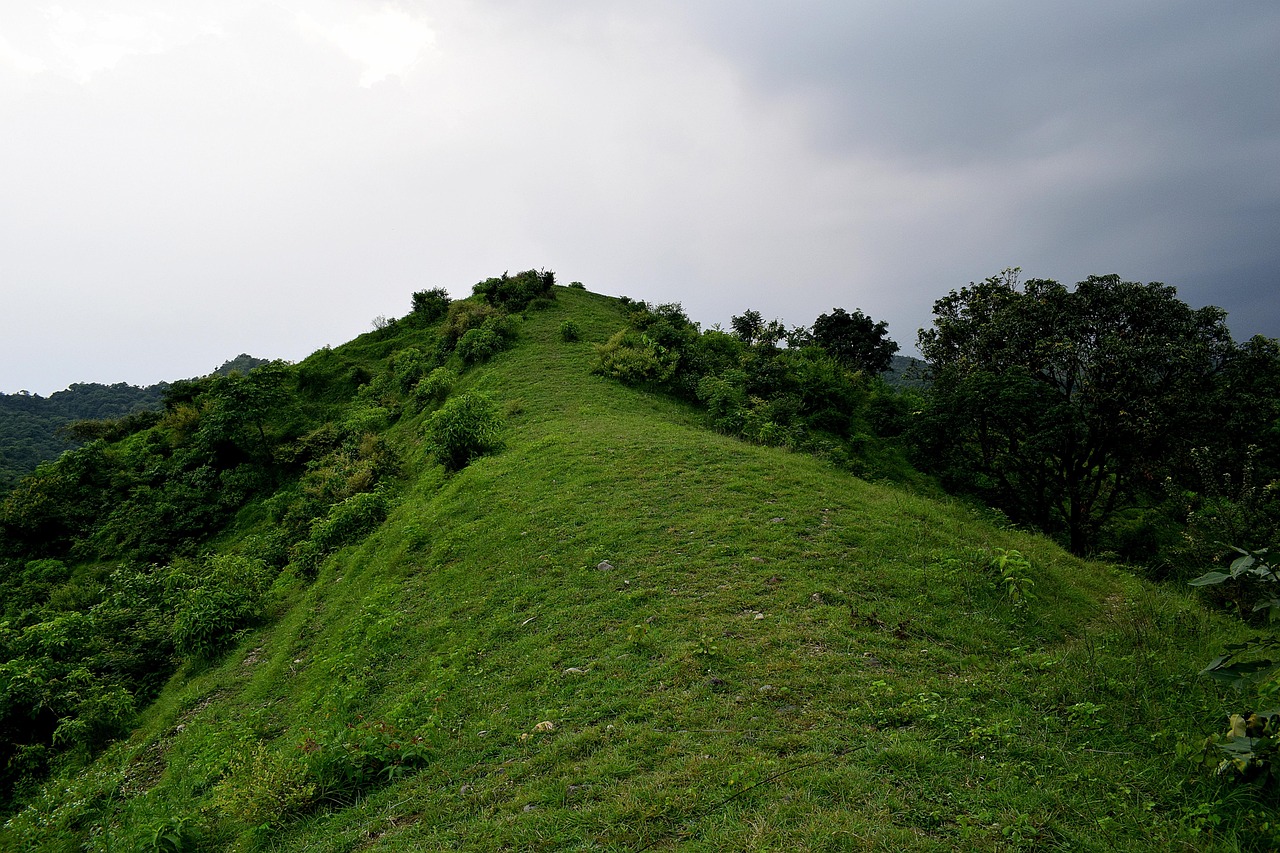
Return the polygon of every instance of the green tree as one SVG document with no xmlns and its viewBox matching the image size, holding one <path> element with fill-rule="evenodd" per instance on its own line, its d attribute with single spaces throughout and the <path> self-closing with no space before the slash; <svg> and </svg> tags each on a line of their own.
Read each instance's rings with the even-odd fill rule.
<svg viewBox="0 0 1280 853">
<path fill-rule="evenodd" d="M 851 314 L 840 308 L 836 308 L 829 314 L 820 315 L 814 322 L 812 329 L 812 341 L 823 348 L 832 357 L 850 369 L 862 371 L 869 375 L 877 375 L 888 369 L 899 347 L 897 343 L 888 338 L 886 321 L 876 322 L 857 309 Z"/>
<path fill-rule="evenodd" d="M 446 290 L 442 288 L 436 288 L 412 293 L 412 315 L 427 323 L 435 322 L 444 316 L 450 304 L 451 300 Z"/>
<path fill-rule="evenodd" d="M 1018 269 L 949 294 L 935 303 L 933 328 L 919 332 L 919 345 L 933 372 L 935 390 L 916 430 L 921 462 L 951 483 L 979 492 L 1015 519 L 1066 536 L 1073 553 L 1088 551 L 1100 526 L 1127 497 L 1157 487 L 1174 462 L 1208 435 L 1216 374 L 1234 351 L 1221 308 L 1191 309 L 1165 284 L 1121 281 L 1117 275 L 1092 276 L 1071 289 L 1049 279 L 1019 283 Z"/>
</svg>

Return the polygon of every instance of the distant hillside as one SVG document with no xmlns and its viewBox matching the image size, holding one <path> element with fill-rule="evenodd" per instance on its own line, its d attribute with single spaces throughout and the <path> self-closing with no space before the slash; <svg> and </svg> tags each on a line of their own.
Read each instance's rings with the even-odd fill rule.
<svg viewBox="0 0 1280 853">
<path fill-rule="evenodd" d="M 898 388 L 923 387 L 929 385 L 926 375 L 927 363 L 914 357 L 894 355 L 889 370 L 882 374 L 882 378 L 890 385 Z"/>
<path fill-rule="evenodd" d="M 77 421 L 115 419 L 139 412 L 159 408 L 167 382 L 143 387 L 122 383 L 107 385 L 96 383 L 78 383 L 46 397 L 28 393 L 0 394 L 0 495 L 10 490 L 21 477 L 33 471 L 40 462 L 53 459 L 78 444 L 61 433 L 62 428 Z M 245 373 L 268 361 L 242 353 L 215 370 L 213 375 L 227 375 L 233 372 Z"/>
<path fill-rule="evenodd" d="M 60 434 L 61 428 L 75 421 L 119 418 L 137 412 L 158 407 L 165 384 L 141 387 L 120 383 L 109 385 L 93 383 L 77 383 L 46 398 L 33 394 L 0 394 L 0 493 L 7 491 L 24 475 L 34 470 L 40 462 L 55 458 L 76 444 Z"/>
</svg>

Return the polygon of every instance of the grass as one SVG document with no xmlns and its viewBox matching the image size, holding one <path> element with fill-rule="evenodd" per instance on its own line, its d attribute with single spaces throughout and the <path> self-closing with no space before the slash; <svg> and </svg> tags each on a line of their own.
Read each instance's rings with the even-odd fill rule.
<svg viewBox="0 0 1280 853">
<path fill-rule="evenodd" d="M 504 449 L 449 477 L 421 453 L 422 416 L 400 420 L 388 434 L 408 462 L 397 504 L 379 531 L 326 560 L 315 583 L 279 582 L 274 621 L 250 632 L 216 664 L 178 673 L 132 734 L 79 774 L 59 779 L 0 836 L 0 843 L 50 849 L 143 850 L 171 827 L 177 849 L 308 850 L 1087 850 L 1266 849 L 1276 841 L 1260 800 L 1176 762 L 1175 745 L 1200 740 L 1225 699 L 1195 673 L 1233 630 L 1185 596 L 1152 587 L 1113 567 L 1076 560 L 1045 539 L 997 527 L 961 505 L 854 478 L 812 458 L 718 436 L 687 406 L 591 375 L 594 351 L 622 322 L 612 299 L 560 288 L 554 307 L 528 315 L 517 347 L 464 374 L 458 389 L 486 391 L 507 411 Z M 428 764 L 279 814 L 235 812 L 245 790 L 287 801 L 302 783 L 308 748 L 373 720 L 426 740 Z M 999 549 L 1016 549 L 1028 559 L 1035 598 L 1018 606 L 991 562 Z M 559 325 L 572 317 L 582 342 L 563 343 Z"/>
</svg>

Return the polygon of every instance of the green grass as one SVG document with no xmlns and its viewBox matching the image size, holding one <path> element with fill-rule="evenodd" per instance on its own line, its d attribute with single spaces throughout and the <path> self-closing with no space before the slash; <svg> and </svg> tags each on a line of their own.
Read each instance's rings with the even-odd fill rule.
<svg viewBox="0 0 1280 853">
<path fill-rule="evenodd" d="M 1233 630 L 1186 596 L 1151 587 L 1112 567 L 1076 560 L 1045 539 L 994 526 L 963 506 L 860 480 L 817 460 L 716 435 L 692 408 L 591 375 L 594 349 L 623 323 L 612 299 L 559 288 L 556 306 L 527 316 L 517 347 L 464 374 L 455 392 L 482 389 L 506 409 L 505 449 L 449 477 L 421 451 L 422 415 L 399 421 L 389 434 L 408 462 L 397 504 L 379 531 L 325 561 L 316 582 L 279 581 L 274 616 L 213 665 L 179 672 L 133 733 L 80 774 L 60 778 L 0 836 L 8 846 L 103 850 L 145 849 L 167 825 L 193 849 L 355 850 L 1087 850 L 1266 849 L 1274 842 L 1261 801 L 1176 761 L 1175 744 L 1198 741 L 1221 715 L 1224 698 L 1195 673 Z M 423 768 L 255 826 L 228 809 L 237 784 L 286 795 L 308 755 L 299 745 L 363 721 L 385 721 L 425 738 L 431 757 Z M 1016 549 L 1028 558 L 1035 599 L 1016 607 L 990 563 L 995 549 Z M 582 342 L 563 343 L 559 329 L 571 317 L 581 330 Z"/>
</svg>

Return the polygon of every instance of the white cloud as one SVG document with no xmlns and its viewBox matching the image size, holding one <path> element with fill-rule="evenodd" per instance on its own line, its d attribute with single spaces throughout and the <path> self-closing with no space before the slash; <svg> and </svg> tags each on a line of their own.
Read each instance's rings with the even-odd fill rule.
<svg viewBox="0 0 1280 853">
<path fill-rule="evenodd" d="M 364 66 L 359 82 L 362 87 L 369 87 L 391 76 L 404 77 L 418 65 L 426 51 L 434 45 L 437 35 L 426 21 L 390 4 L 383 4 L 375 13 L 359 12 L 349 7 L 332 10 L 329 16 L 319 20 L 307 11 L 297 12 L 299 25 L 305 33 L 317 35 L 336 46 L 346 55 Z"/>
</svg>

